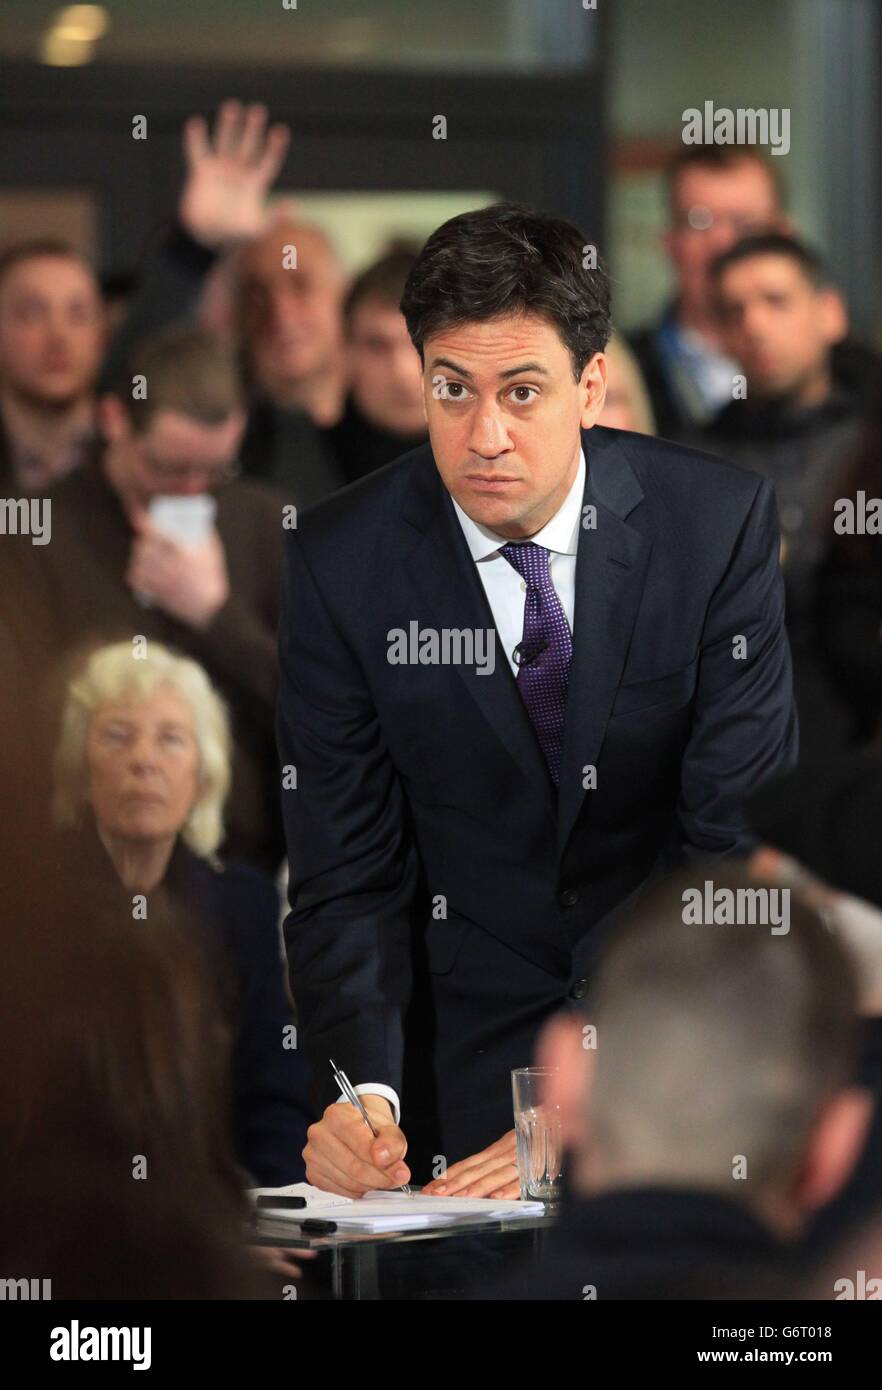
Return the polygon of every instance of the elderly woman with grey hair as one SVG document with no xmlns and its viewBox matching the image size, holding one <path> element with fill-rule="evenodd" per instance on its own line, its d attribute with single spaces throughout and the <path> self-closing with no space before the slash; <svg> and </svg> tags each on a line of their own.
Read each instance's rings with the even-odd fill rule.
<svg viewBox="0 0 882 1390">
<path fill-rule="evenodd" d="M 280 1185 L 304 1178 L 302 1154 L 312 1116 L 307 1101 L 308 1080 L 285 987 L 278 924 L 278 897 L 271 880 L 247 865 L 221 865 L 214 854 L 223 837 L 223 805 L 230 786 L 230 731 L 225 707 L 200 666 L 158 644 L 137 638 L 96 650 L 67 688 L 55 761 L 54 821 L 72 841 L 84 872 L 118 896 L 120 911 L 149 924 L 151 903 L 161 901 L 164 910 L 183 915 L 202 935 L 233 1030 L 232 1136 L 240 1163 L 257 1185 Z"/>
</svg>

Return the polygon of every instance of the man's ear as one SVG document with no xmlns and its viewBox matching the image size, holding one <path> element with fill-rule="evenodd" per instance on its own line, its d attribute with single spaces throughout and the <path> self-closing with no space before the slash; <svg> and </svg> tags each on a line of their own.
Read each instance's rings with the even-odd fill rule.
<svg viewBox="0 0 882 1390">
<path fill-rule="evenodd" d="M 104 438 L 110 443 L 116 443 L 129 438 L 133 432 L 131 420 L 123 401 L 115 394 L 107 393 L 99 397 L 97 408 L 99 427 Z"/>
<path fill-rule="evenodd" d="M 840 292 L 834 288 L 825 288 L 818 291 L 823 319 L 824 330 L 826 341 L 831 345 L 840 342 L 847 334 L 849 325 L 847 308 Z"/>
<path fill-rule="evenodd" d="M 552 1017 L 544 1027 L 538 1039 L 536 1051 L 536 1065 L 551 1069 L 545 1092 L 549 1104 L 557 1106 L 560 1111 L 563 1141 L 566 1148 L 572 1150 L 584 1145 L 586 1123 L 585 1119 L 596 1053 L 592 1048 L 586 1047 L 586 1038 L 590 1038 L 581 1015 L 562 1012 Z"/>
<path fill-rule="evenodd" d="M 803 1211 L 814 1211 L 835 1197 L 847 1183 L 862 1152 L 875 1103 L 872 1093 L 865 1088 L 850 1086 L 842 1089 L 825 1104 L 814 1124 L 795 1188 L 796 1199 Z"/>
<path fill-rule="evenodd" d="M 580 379 L 580 388 L 583 398 L 580 420 L 581 429 L 591 429 L 596 422 L 603 408 L 606 394 L 608 374 L 607 357 L 601 352 L 597 352 L 587 363 Z"/>
</svg>

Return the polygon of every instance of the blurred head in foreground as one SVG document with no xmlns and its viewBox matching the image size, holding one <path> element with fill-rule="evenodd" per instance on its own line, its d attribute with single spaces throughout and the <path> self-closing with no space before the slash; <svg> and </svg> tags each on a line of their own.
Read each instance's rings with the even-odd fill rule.
<svg viewBox="0 0 882 1390">
<path fill-rule="evenodd" d="M 744 1204 L 782 1239 L 797 1237 L 810 1213 L 833 1197 L 849 1177 L 865 1138 L 871 1105 L 869 1094 L 850 1084 L 857 1057 L 856 985 L 849 956 L 814 911 L 795 899 L 765 899 L 741 868 L 712 864 L 675 876 L 650 892 L 612 941 L 599 969 L 585 1018 L 555 1018 L 542 1037 L 539 1062 L 558 1069 L 548 1098 L 561 1106 L 564 1140 L 571 1153 L 573 1188 L 585 1197 L 618 1188 L 670 1186 L 708 1191 Z"/>
</svg>

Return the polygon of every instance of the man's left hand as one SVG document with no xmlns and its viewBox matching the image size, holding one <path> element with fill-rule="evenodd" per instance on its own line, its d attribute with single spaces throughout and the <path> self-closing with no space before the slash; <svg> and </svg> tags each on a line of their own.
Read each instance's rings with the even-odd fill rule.
<svg viewBox="0 0 882 1390">
<path fill-rule="evenodd" d="M 520 1199 L 520 1186 L 516 1158 L 516 1135 L 514 1128 L 485 1150 L 453 1164 L 445 1174 L 422 1188 L 422 1195 L 476 1197 L 491 1197 L 501 1199 Z"/>
</svg>

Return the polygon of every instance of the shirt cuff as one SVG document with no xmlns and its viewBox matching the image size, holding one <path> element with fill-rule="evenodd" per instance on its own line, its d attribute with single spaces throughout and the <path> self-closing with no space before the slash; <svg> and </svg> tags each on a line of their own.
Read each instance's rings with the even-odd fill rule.
<svg viewBox="0 0 882 1390">
<path fill-rule="evenodd" d="M 395 1090 L 386 1085 L 378 1083 L 363 1083 L 353 1087 L 356 1094 L 360 1096 L 368 1093 L 378 1095 L 388 1100 L 393 1108 L 394 1123 L 398 1127 L 400 1120 L 400 1105 L 399 1098 Z M 349 1103 L 342 1094 L 338 1099 L 337 1103 Z"/>
</svg>

